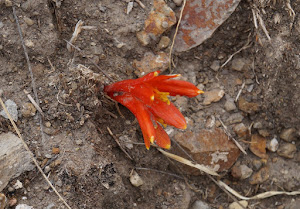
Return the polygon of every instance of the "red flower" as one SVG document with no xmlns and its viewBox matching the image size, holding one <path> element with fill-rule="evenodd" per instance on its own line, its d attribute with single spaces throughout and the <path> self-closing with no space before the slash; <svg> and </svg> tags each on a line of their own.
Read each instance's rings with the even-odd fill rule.
<svg viewBox="0 0 300 209">
<path fill-rule="evenodd" d="M 155 143 L 160 147 L 168 149 L 170 148 L 170 138 L 161 126 L 162 125 L 166 126 L 168 124 L 180 129 L 186 129 L 186 122 L 184 117 L 176 107 L 169 101 L 168 96 L 174 96 L 178 95 L 183 96 L 194 97 L 204 92 L 191 83 L 180 80 L 170 80 L 181 75 L 178 74 L 174 75 L 162 75 L 158 76 L 159 71 L 155 71 L 137 79 L 132 79 L 121 81 L 104 87 L 104 91 L 112 98 L 128 108 L 136 117 L 140 125 L 143 135 L 146 148 L 149 149 L 151 144 Z"/>
</svg>

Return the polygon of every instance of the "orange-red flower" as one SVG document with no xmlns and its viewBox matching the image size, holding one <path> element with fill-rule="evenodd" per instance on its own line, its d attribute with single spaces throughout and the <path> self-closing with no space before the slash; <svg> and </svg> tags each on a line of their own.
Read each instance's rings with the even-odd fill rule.
<svg viewBox="0 0 300 209">
<path fill-rule="evenodd" d="M 171 75 L 158 75 L 160 71 L 155 71 L 137 79 L 132 79 L 121 81 L 104 87 L 104 91 L 113 99 L 125 106 L 134 114 L 138 121 L 142 131 L 145 144 L 147 149 L 149 149 L 151 144 L 155 143 L 159 146 L 163 148 L 169 149 L 171 144 L 169 137 L 162 127 L 162 126 L 170 125 L 180 129 L 186 129 L 186 122 L 184 117 L 178 109 L 169 101 L 168 96 L 174 96 L 178 95 L 183 96 L 194 97 L 203 92 L 190 82 L 171 79 L 180 76 L 179 74 Z"/>
</svg>

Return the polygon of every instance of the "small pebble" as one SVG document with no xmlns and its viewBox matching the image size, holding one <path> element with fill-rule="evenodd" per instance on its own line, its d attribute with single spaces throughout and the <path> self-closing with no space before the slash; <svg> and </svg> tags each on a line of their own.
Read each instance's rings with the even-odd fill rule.
<svg viewBox="0 0 300 209">
<path fill-rule="evenodd" d="M 237 165 L 233 166 L 233 167 L 231 171 L 231 173 L 233 177 L 239 179 L 243 179 L 241 180 L 248 178 L 252 175 L 253 171 L 253 170 L 246 165 Z"/>
<path fill-rule="evenodd" d="M 52 155 L 50 154 L 45 154 L 45 156 L 47 159 L 51 159 L 52 157 Z"/>
<path fill-rule="evenodd" d="M 258 131 L 261 136 L 266 137 L 270 136 L 270 134 L 268 130 L 264 129 L 261 129 Z"/>
<path fill-rule="evenodd" d="M 240 201 L 239 202 L 243 207 L 241 207 L 237 202 L 234 202 L 229 205 L 229 209 L 240 209 L 247 208 L 248 204 L 249 203 L 245 200 Z"/>
<path fill-rule="evenodd" d="M 157 48 L 160 50 L 164 49 L 168 47 L 170 43 L 170 38 L 167 36 L 162 36 L 158 44 Z"/>
<path fill-rule="evenodd" d="M 30 26 L 34 24 L 34 21 L 31 19 L 27 17 L 24 17 L 24 20 L 26 24 Z"/>
<path fill-rule="evenodd" d="M 200 200 L 196 200 L 192 205 L 190 209 L 210 209 L 211 207 L 206 203 Z"/>
<path fill-rule="evenodd" d="M 226 121 L 230 124 L 233 124 L 242 122 L 242 121 L 244 118 L 242 114 L 240 113 L 233 113 L 235 114 L 231 114 Z"/>
<path fill-rule="evenodd" d="M 83 143 L 83 141 L 79 139 L 75 141 L 76 145 L 82 145 Z"/>
<path fill-rule="evenodd" d="M 214 60 L 211 65 L 210 68 L 214 71 L 218 71 L 220 68 L 220 61 L 218 60 Z"/>
<path fill-rule="evenodd" d="M 15 209 L 35 209 L 33 207 L 26 204 L 21 204 L 17 205 Z"/>
<path fill-rule="evenodd" d="M 13 198 L 10 199 L 8 203 L 9 207 L 12 207 L 16 205 L 17 203 L 17 199 L 13 197 Z"/>
<path fill-rule="evenodd" d="M 235 108 L 237 108 L 233 99 L 231 98 L 229 99 L 227 99 L 224 106 L 226 111 L 229 112 L 235 110 L 237 109 Z"/>
<path fill-rule="evenodd" d="M 5 0 L 5 6 L 8 7 L 12 7 L 12 5 L 13 5 L 11 0 Z"/>
<path fill-rule="evenodd" d="M 257 129 L 261 129 L 263 126 L 261 122 L 259 120 L 257 123 L 256 121 L 253 125 L 253 128 Z"/>
<path fill-rule="evenodd" d="M 248 136 L 249 135 L 249 131 L 247 127 L 242 123 L 238 123 L 240 124 L 235 125 L 233 129 L 234 129 L 234 131 L 239 137 L 244 138 Z"/>
<path fill-rule="evenodd" d="M 46 166 L 44 169 L 44 171 L 46 174 L 50 172 L 51 170 L 50 166 Z"/>
<path fill-rule="evenodd" d="M 290 159 L 294 158 L 295 154 L 297 150 L 297 149 L 296 145 L 290 143 L 286 143 L 281 145 L 280 146 L 278 150 L 277 149 L 277 154 L 280 156 L 287 158 L 291 158 Z"/>
<path fill-rule="evenodd" d="M 245 59 L 241 58 L 234 58 L 232 61 L 232 69 L 238 71 L 242 71 L 246 63 Z"/>
<path fill-rule="evenodd" d="M 60 149 L 57 147 L 53 147 L 52 150 L 52 154 L 59 154 L 60 153 Z"/>
<path fill-rule="evenodd" d="M 268 167 L 264 167 L 260 169 L 257 173 L 253 174 L 251 178 L 250 179 L 249 183 L 253 185 L 256 184 L 260 184 L 264 182 L 269 179 L 269 169 Z"/>
<path fill-rule="evenodd" d="M 139 176 L 137 172 L 133 171 L 130 175 L 130 181 L 133 186 L 138 187 L 144 184 L 144 183 L 141 177 Z"/>
<path fill-rule="evenodd" d="M 36 109 L 32 103 L 25 103 L 22 107 L 21 114 L 22 112 L 22 116 L 26 118 L 34 116 L 36 113 Z"/>
<path fill-rule="evenodd" d="M 296 134 L 296 130 L 293 128 L 288 128 L 290 129 L 285 129 L 281 132 L 280 137 L 282 139 L 288 142 L 294 141 L 296 139 L 295 134 Z"/>
<path fill-rule="evenodd" d="M 32 40 L 25 40 L 25 46 L 30 47 L 28 48 L 33 48 L 34 46 L 34 44 Z"/>
<path fill-rule="evenodd" d="M 173 0 L 173 1 L 177 6 L 181 6 L 183 1 L 184 0 Z"/>
<path fill-rule="evenodd" d="M 253 163 L 253 168 L 257 171 L 262 167 L 263 163 L 261 160 L 253 160 L 252 165 Z"/>
<path fill-rule="evenodd" d="M 268 141 L 267 144 L 267 149 L 272 152 L 276 152 L 279 146 L 278 140 L 276 138 L 272 138 L 274 139 Z"/>
<path fill-rule="evenodd" d="M 204 95 L 204 99 L 203 103 L 204 105 L 208 105 L 212 103 L 213 102 L 217 102 L 224 96 L 225 92 L 224 90 L 220 89 L 213 89 L 215 90 L 208 91 L 203 94 Z"/>
<path fill-rule="evenodd" d="M 15 190 L 23 188 L 23 186 L 22 181 L 21 183 L 18 179 L 14 185 L 13 184 L 14 189 L 17 189 Z"/>
<path fill-rule="evenodd" d="M 52 127 L 51 126 L 51 123 L 49 122 L 45 122 L 45 126 L 48 128 Z"/>
<path fill-rule="evenodd" d="M 17 122 L 18 120 L 18 113 L 17 106 L 15 102 L 9 99 L 5 102 L 5 105 L 9 113 L 14 121 Z M 3 109 L 0 113 L 0 115 L 7 119 L 8 119 L 8 117 Z"/>
</svg>

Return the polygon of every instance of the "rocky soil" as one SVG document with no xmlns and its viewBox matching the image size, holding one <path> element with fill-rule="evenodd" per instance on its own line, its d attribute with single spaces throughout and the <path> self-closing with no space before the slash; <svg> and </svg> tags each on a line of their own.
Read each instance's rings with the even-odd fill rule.
<svg viewBox="0 0 300 209">
<path fill-rule="evenodd" d="M 124 107 L 116 104 L 103 93 L 103 86 L 112 82 L 100 72 L 100 68 L 114 81 L 139 77 L 157 69 L 169 74 L 169 52 L 183 0 L 145 0 L 138 1 L 122 0 L 81 1 L 61 0 L 0 0 L 0 94 L 26 142 L 48 178 L 72 208 L 190 208 L 194 209 L 207 208 L 241 208 L 234 200 L 206 176 L 196 170 L 169 159 L 152 147 L 149 151 L 145 148 L 139 126 L 133 115 Z M 186 117 L 188 128 L 183 131 L 170 127 L 165 128 L 173 141 L 169 151 L 186 158 L 191 157 L 199 163 L 204 164 L 221 174 L 221 180 L 244 196 L 250 197 L 266 191 L 300 191 L 300 44 L 300 1 L 241 1 L 236 4 L 234 12 L 200 45 L 187 50 L 174 46 L 172 73 L 181 73 L 182 79 L 192 82 L 205 93 L 194 98 L 174 97 L 170 99 Z M 66 208 L 31 162 L 30 155 L 23 147 L 5 113 L 0 108 L 0 209 L 6 196 L 6 208 Z M 244 207 L 253 208 L 296 209 L 300 204 L 300 197 L 280 195 L 264 199 L 240 202 Z M 39 112 L 29 99 L 28 94 L 34 97 L 32 83 L 13 12 L 12 5 L 15 9 L 31 64 L 40 107 L 43 114 L 40 125 Z M 70 40 L 77 24 L 81 19 L 83 27 L 73 44 L 82 49 L 82 54 L 68 46 L 65 40 Z M 150 12 L 154 6 L 156 13 Z M 232 139 L 238 142 L 240 149 Z M 253 12 L 257 17 L 255 22 Z"/>
</svg>

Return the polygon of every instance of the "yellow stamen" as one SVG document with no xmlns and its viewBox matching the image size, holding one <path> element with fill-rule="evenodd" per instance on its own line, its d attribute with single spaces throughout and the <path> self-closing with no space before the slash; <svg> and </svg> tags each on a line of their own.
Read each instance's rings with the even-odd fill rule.
<svg viewBox="0 0 300 209">
<path fill-rule="evenodd" d="M 151 136 L 150 139 L 151 144 L 155 143 L 154 142 L 154 136 Z"/>
<path fill-rule="evenodd" d="M 172 144 L 168 144 L 165 148 L 166 149 L 170 149 L 171 145 Z"/>
<path fill-rule="evenodd" d="M 154 73 L 154 76 L 158 76 L 158 72 L 156 70 Z"/>
<path fill-rule="evenodd" d="M 182 128 L 185 129 L 187 128 L 187 125 L 186 125 Z"/>
<path fill-rule="evenodd" d="M 200 94 L 204 93 L 204 91 L 200 90 L 198 90 L 197 93 Z"/>
<path fill-rule="evenodd" d="M 163 119 L 159 118 L 156 120 L 165 127 L 164 128 L 168 127 L 167 126 L 167 125 L 164 121 Z"/>
<path fill-rule="evenodd" d="M 150 98 L 152 102 L 153 100 L 154 102 L 155 97 L 153 94 Z"/>
<path fill-rule="evenodd" d="M 168 92 L 161 92 L 156 89 L 154 89 L 155 97 L 156 98 L 162 101 L 168 103 L 166 104 L 170 105 L 170 101 L 169 101 L 168 97 L 170 93 Z"/>
</svg>

